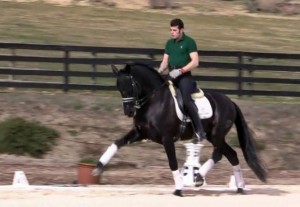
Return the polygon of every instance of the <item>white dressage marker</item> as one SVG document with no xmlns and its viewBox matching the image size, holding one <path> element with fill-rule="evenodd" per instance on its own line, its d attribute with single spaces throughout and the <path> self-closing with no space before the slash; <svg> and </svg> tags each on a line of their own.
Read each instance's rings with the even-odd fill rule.
<svg viewBox="0 0 300 207">
<path fill-rule="evenodd" d="M 12 185 L 15 186 L 29 186 L 29 183 L 25 174 L 24 171 L 15 171 Z"/>
</svg>

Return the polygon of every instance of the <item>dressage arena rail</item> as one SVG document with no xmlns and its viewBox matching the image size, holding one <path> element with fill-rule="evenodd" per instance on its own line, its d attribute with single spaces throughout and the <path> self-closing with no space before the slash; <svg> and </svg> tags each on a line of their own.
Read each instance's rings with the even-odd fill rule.
<svg viewBox="0 0 300 207">
<path fill-rule="evenodd" d="M 0 43 L 0 87 L 59 89 L 66 92 L 70 90 L 95 90 L 116 91 L 114 76 L 110 69 L 110 64 L 123 65 L 126 63 L 137 62 L 148 64 L 154 67 L 158 67 L 163 53 L 163 49 L 143 48 L 126 48 L 104 47 L 61 45 L 28 44 L 16 43 Z M 201 88 L 211 91 L 216 91 L 230 95 L 246 96 L 273 96 L 300 97 L 300 54 L 263 53 L 259 52 L 227 51 L 208 51 L 198 50 L 200 59 L 199 69 L 194 72 L 195 78 L 198 82 Z"/>
</svg>

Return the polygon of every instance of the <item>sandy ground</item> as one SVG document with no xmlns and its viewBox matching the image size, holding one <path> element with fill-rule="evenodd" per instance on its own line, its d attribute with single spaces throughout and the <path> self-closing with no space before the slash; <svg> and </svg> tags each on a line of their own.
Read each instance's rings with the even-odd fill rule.
<svg viewBox="0 0 300 207">
<path fill-rule="evenodd" d="M 205 186 L 198 190 L 192 189 L 185 189 L 184 198 L 180 198 L 172 195 L 172 186 L 158 185 L 104 185 L 102 186 L 76 187 L 31 186 L 25 187 L 0 186 L 0 201 L 1 207 L 24 207 L 61 206 L 65 207 L 69 206 L 76 207 L 102 206 L 117 207 L 127 206 L 134 207 L 162 206 L 166 207 L 171 206 L 190 206 L 194 205 L 231 207 L 240 206 L 246 207 L 261 206 L 270 206 L 274 207 L 291 206 L 296 206 L 300 201 L 300 185 L 255 185 L 247 186 L 246 195 L 238 195 L 231 189 L 226 186 Z"/>
</svg>

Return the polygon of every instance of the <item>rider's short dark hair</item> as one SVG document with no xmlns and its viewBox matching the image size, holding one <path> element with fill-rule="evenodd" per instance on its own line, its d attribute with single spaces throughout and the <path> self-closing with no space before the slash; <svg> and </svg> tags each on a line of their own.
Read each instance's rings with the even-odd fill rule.
<svg viewBox="0 0 300 207">
<path fill-rule="evenodd" d="M 178 26 L 179 30 L 180 29 L 184 28 L 184 24 L 182 20 L 178 18 L 174 18 L 176 19 L 171 20 L 170 25 L 171 27 Z"/>
</svg>

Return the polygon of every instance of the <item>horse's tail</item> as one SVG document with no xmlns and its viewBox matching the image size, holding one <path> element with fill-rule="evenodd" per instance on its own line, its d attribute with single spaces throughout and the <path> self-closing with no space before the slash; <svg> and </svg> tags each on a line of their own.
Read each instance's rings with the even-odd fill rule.
<svg viewBox="0 0 300 207">
<path fill-rule="evenodd" d="M 258 156 L 256 150 L 256 142 L 255 142 L 252 130 L 249 128 L 246 122 L 242 112 L 238 106 L 233 102 L 234 105 L 236 110 L 237 114 L 235 121 L 235 125 L 236 125 L 239 142 L 246 161 L 248 165 L 262 182 L 266 182 L 267 180 L 267 173 L 265 168 Z"/>
</svg>

